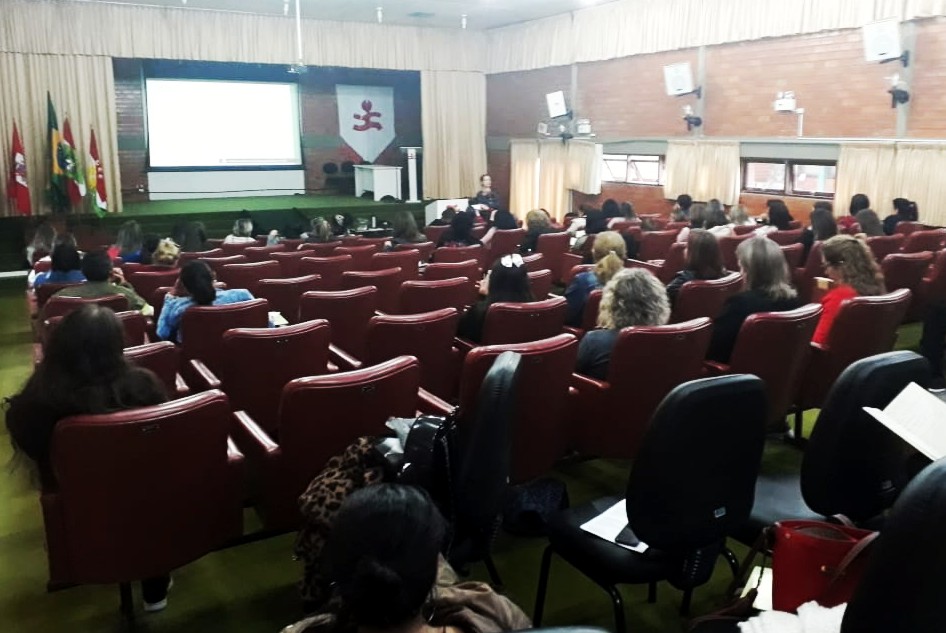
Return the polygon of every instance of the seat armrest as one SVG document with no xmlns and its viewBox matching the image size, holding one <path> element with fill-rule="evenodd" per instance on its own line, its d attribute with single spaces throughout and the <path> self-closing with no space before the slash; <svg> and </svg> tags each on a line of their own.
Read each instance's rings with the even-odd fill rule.
<svg viewBox="0 0 946 633">
<path fill-rule="evenodd" d="M 563 332 L 568 333 L 574 335 L 577 339 L 581 340 L 585 332 L 583 329 L 577 327 L 569 326 L 563 326 Z"/>
<path fill-rule="evenodd" d="M 625 262 L 625 268 L 639 268 L 647 270 L 657 275 L 661 272 L 663 268 L 662 263 L 658 265 L 654 261 L 645 261 L 633 259 L 627 259 Z"/>
<path fill-rule="evenodd" d="M 424 414 L 448 416 L 455 412 L 456 407 L 424 389 L 420 388 L 418 391 L 418 402 L 417 406 L 418 412 Z"/>
<path fill-rule="evenodd" d="M 236 444 L 251 460 L 256 462 L 271 459 L 280 452 L 280 448 L 260 426 L 244 411 L 233 412 L 234 422 L 232 429 L 232 437 Z"/>
<path fill-rule="evenodd" d="M 730 366 L 727 364 L 721 363 L 714 361 L 704 361 L 704 373 L 708 376 L 717 376 L 725 374 L 730 371 Z"/>
<path fill-rule="evenodd" d="M 187 384 L 195 384 L 195 391 L 205 391 L 213 389 L 222 389 L 222 383 L 218 377 L 199 359 L 192 359 L 188 361 L 189 375 L 192 381 Z"/>
<path fill-rule="evenodd" d="M 360 369 L 364 364 L 337 346 L 330 344 L 329 349 L 330 364 L 335 365 L 338 370 L 348 371 Z"/>
<path fill-rule="evenodd" d="M 180 398 L 188 396 L 191 392 L 190 388 L 184 380 L 180 374 L 175 374 L 175 392 L 177 397 Z"/>
<path fill-rule="evenodd" d="M 464 357 L 470 351 L 476 347 L 476 344 L 471 341 L 458 337 L 454 337 L 454 346 L 460 353 Z"/>
<path fill-rule="evenodd" d="M 599 392 L 607 390 L 609 387 L 609 382 L 601 381 L 576 373 L 572 373 L 571 387 L 580 393 L 585 392 Z"/>
<path fill-rule="evenodd" d="M 245 459 L 244 454 L 239 449 L 232 437 L 228 436 L 227 441 L 227 449 L 228 463 L 231 468 L 235 468 L 242 469 Z"/>
</svg>

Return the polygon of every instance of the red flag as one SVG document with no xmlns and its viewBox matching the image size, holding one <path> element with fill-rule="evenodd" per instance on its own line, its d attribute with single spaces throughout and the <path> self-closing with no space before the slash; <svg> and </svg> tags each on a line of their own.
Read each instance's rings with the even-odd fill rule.
<svg viewBox="0 0 946 633">
<path fill-rule="evenodd" d="M 91 130 L 89 156 L 87 163 L 87 186 L 91 194 L 92 210 L 101 217 L 107 210 L 107 196 L 103 170 L 99 154 L 94 129 Z"/>
<path fill-rule="evenodd" d="M 62 169 L 66 178 L 66 188 L 71 206 L 78 207 L 85 196 L 85 188 L 84 177 L 80 179 L 80 174 L 75 149 L 75 144 L 71 131 L 71 127 L 67 117 L 63 122 L 62 139 L 60 143 L 59 158 Z"/>
<path fill-rule="evenodd" d="M 31 207 L 24 148 L 15 123 L 14 122 L 10 172 L 7 191 L 7 195 L 11 199 L 14 210 L 21 215 L 31 216 Z"/>
</svg>

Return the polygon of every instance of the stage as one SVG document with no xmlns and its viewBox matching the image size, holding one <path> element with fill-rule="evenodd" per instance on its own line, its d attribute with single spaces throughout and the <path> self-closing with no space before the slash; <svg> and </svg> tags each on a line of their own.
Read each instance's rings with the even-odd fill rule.
<svg viewBox="0 0 946 633">
<path fill-rule="evenodd" d="M 398 203 L 376 202 L 370 199 L 344 195 L 315 194 L 310 195 L 268 196 L 192 199 L 188 200 L 168 200 L 133 202 L 125 202 L 123 213 L 117 216 L 122 218 L 149 216 L 239 212 L 245 210 L 252 212 L 259 211 L 278 211 L 297 210 L 311 217 L 332 211 L 346 212 L 358 217 L 364 217 L 379 213 L 386 215 L 401 210 L 422 211 L 425 202 L 415 203 Z"/>
</svg>

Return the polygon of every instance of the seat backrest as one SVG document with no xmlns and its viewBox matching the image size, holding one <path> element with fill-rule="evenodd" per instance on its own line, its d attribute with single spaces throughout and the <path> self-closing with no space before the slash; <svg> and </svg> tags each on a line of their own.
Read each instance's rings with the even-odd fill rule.
<svg viewBox="0 0 946 633">
<path fill-rule="evenodd" d="M 304 243 L 300 245 L 299 249 L 307 252 L 309 257 L 330 257 L 334 255 L 337 248 L 342 245 L 342 241 L 331 241 L 333 242 L 317 243 Z"/>
<path fill-rule="evenodd" d="M 561 232 L 557 233 L 547 233 L 538 236 L 537 241 L 536 252 L 544 255 L 546 266 L 552 271 L 554 281 L 559 281 L 567 271 L 563 270 L 564 254 L 568 252 L 571 236 L 566 232 Z"/>
<path fill-rule="evenodd" d="M 825 273 L 822 254 L 823 242 L 817 240 L 811 247 L 807 258 L 803 267 L 796 269 L 793 273 L 793 277 L 798 293 L 800 299 L 804 301 L 811 300 L 815 282 L 815 277 L 824 276 Z"/>
<path fill-rule="evenodd" d="M 538 300 L 542 300 L 550 296 L 553 282 L 552 274 L 550 270 L 545 269 L 527 273 L 533 297 Z"/>
<path fill-rule="evenodd" d="M 304 257 L 299 264 L 299 275 L 306 275 L 315 274 L 319 275 L 324 289 L 330 291 L 340 290 L 342 286 L 342 274 L 347 271 L 353 270 L 353 259 L 349 254 L 329 257 Z"/>
<path fill-rule="evenodd" d="M 285 252 L 287 249 L 285 244 L 277 244 L 270 246 L 252 246 L 245 249 L 243 253 L 247 258 L 249 262 L 260 262 L 269 261 L 271 253 L 281 252 Z"/>
<path fill-rule="evenodd" d="M 433 281 L 408 281 L 400 284 L 398 314 L 414 314 L 433 311 L 449 307 L 461 311 L 474 300 L 472 286 L 469 280 L 465 278 L 456 278 Z"/>
<path fill-rule="evenodd" d="M 71 283 L 59 283 L 47 282 L 35 288 L 35 296 L 38 309 L 42 309 L 51 297 L 57 292 L 65 288 L 78 285 L 85 282 Z"/>
<path fill-rule="evenodd" d="M 125 348 L 145 344 L 146 333 L 148 329 L 148 320 L 138 311 L 127 310 L 116 312 L 116 316 L 121 322 L 123 327 L 124 341 Z M 51 317 L 45 320 L 43 324 L 43 346 L 47 343 L 52 333 L 61 323 L 65 316 L 61 315 Z"/>
<path fill-rule="evenodd" d="M 559 334 L 551 338 L 528 343 L 504 345 L 490 345 L 473 348 L 465 357 L 462 373 L 459 400 L 461 425 L 472 424 L 476 419 L 477 405 L 484 379 L 497 357 L 507 351 L 521 355 L 517 390 L 517 402 L 513 435 L 512 483 L 522 483 L 547 473 L 568 447 L 570 432 L 567 426 L 567 403 L 568 387 L 577 356 L 578 341 L 572 334 Z"/>
<path fill-rule="evenodd" d="M 746 318 L 739 331 L 730 360 L 729 366 L 731 373 L 753 374 L 762 379 L 766 389 L 768 405 L 767 428 L 773 431 L 783 431 L 785 416 L 796 394 L 809 357 L 811 340 L 823 309 L 819 304 L 809 304 L 791 311 L 755 313 Z"/>
<path fill-rule="evenodd" d="M 300 321 L 319 319 L 328 320 L 331 325 L 331 339 L 333 344 L 360 360 L 366 356 L 366 343 L 365 336 L 369 322 L 377 307 L 378 290 L 373 287 L 363 287 L 352 290 L 342 291 L 317 291 L 304 293 L 300 301 Z"/>
<path fill-rule="evenodd" d="M 792 244 L 797 243 L 801 237 L 804 229 L 800 228 L 794 228 L 796 229 L 783 230 L 779 230 L 767 233 L 765 236 L 774 241 L 781 246 L 786 246 Z"/>
<path fill-rule="evenodd" d="M 218 248 L 202 251 L 181 251 L 178 260 L 178 266 L 181 267 L 188 262 L 197 259 L 216 258 L 225 256 L 223 250 Z"/>
<path fill-rule="evenodd" d="M 489 251 L 489 257 L 493 261 L 505 255 L 519 252 L 519 248 L 526 234 L 526 230 L 521 228 L 516 229 L 502 230 L 494 231 L 488 247 Z"/>
<path fill-rule="evenodd" d="M 691 381 L 677 386 L 662 399 L 653 416 L 631 469 L 626 492 L 628 521 L 635 535 L 650 546 L 666 552 L 687 552 L 719 542 L 749 517 L 753 503 L 764 443 L 766 406 L 764 387 L 760 379 L 749 375 L 729 375 Z"/>
<path fill-rule="evenodd" d="M 465 277 L 472 283 L 478 282 L 482 277 L 478 262 L 474 259 L 469 259 L 464 261 L 456 262 L 432 263 L 425 267 L 422 278 L 426 281 L 432 281 Z"/>
<path fill-rule="evenodd" d="M 528 272 L 535 272 L 543 270 L 551 270 L 544 256 L 540 253 L 532 253 L 534 254 L 522 256 L 523 264 Z"/>
<path fill-rule="evenodd" d="M 909 631 L 913 633 L 936 633 L 942 629 L 942 587 L 946 585 L 946 552 L 942 544 L 942 536 L 946 528 L 946 460 L 941 459 L 928 466 L 913 479 L 898 500 L 884 523 L 882 534 L 873 546 L 868 566 L 845 610 L 840 633 L 859 633 L 863 631 Z M 904 569 L 909 569 L 914 581 L 906 581 L 901 574 Z"/>
<path fill-rule="evenodd" d="M 456 308 L 444 308 L 439 310 L 420 314 L 375 316 L 370 319 L 367 332 L 367 354 L 364 360 L 369 366 L 400 356 L 413 356 L 419 360 L 422 372 L 421 386 L 441 398 L 452 400 L 455 395 L 459 369 L 460 354 L 453 346 L 460 315 Z"/>
<path fill-rule="evenodd" d="M 241 254 L 236 255 L 217 257 L 203 257 L 199 260 L 204 262 L 214 271 L 215 275 L 219 277 L 220 273 L 225 265 L 234 264 L 240 264 L 247 263 L 247 258 Z"/>
<path fill-rule="evenodd" d="M 269 258 L 280 263 L 281 276 L 285 278 L 297 277 L 301 274 L 299 270 L 301 260 L 305 257 L 313 257 L 312 251 L 304 250 L 294 250 L 290 251 L 281 251 L 270 253 Z"/>
<path fill-rule="evenodd" d="M 367 271 L 371 269 L 371 265 L 372 255 L 379 252 L 379 248 L 372 244 L 364 244 L 355 246 L 341 246 L 335 249 L 335 255 L 350 255 L 352 258 L 351 270 L 362 271 Z"/>
<path fill-rule="evenodd" d="M 293 278 L 263 279 L 258 282 L 256 296 L 265 299 L 269 302 L 270 311 L 279 311 L 285 319 L 291 323 L 299 323 L 299 305 L 302 294 L 309 291 L 321 290 L 323 288 L 319 275 L 307 275 Z"/>
<path fill-rule="evenodd" d="M 743 276 L 739 273 L 733 273 L 715 280 L 695 280 L 684 283 L 680 289 L 672 313 L 671 322 L 678 322 L 688 321 L 700 317 L 716 318 L 720 313 L 726 301 L 741 290 L 743 285 Z"/>
<path fill-rule="evenodd" d="M 254 295 L 258 292 L 259 280 L 280 278 L 281 270 L 279 262 L 271 260 L 264 261 L 239 264 L 229 264 L 222 267 L 218 274 L 219 279 L 232 289 L 246 289 Z"/>
<path fill-rule="evenodd" d="M 674 242 L 670 247 L 662 264 L 659 271 L 656 276 L 664 283 L 667 284 L 671 281 L 677 273 L 685 268 L 686 252 L 686 243 L 682 242 Z"/>
<path fill-rule="evenodd" d="M 164 385 L 169 397 L 173 397 L 177 389 L 177 378 L 180 365 L 180 355 L 178 347 L 170 341 L 162 341 L 154 343 L 142 344 L 125 348 L 124 353 L 125 358 L 137 365 L 153 372 Z"/>
<path fill-rule="evenodd" d="M 794 270 L 802 265 L 802 261 L 804 254 L 804 245 L 800 243 L 790 244 L 791 245 L 779 246 L 785 258 L 790 270 Z"/>
<path fill-rule="evenodd" d="M 365 287 L 373 286 L 378 289 L 377 302 L 377 309 L 387 313 L 394 313 L 398 308 L 398 297 L 401 281 L 401 271 L 399 267 L 381 270 L 363 271 L 347 271 L 342 274 L 342 289 L 347 290 Z"/>
<path fill-rule="evenodd" d="M 263 429 L 275 436 L 277 431 L 278 409 L 283 388 L 293 379 L 327 373 L 331 328 L 327 320 L 314 320 L 279 328 L 233 328 L 224 333 L 221 345 L 224 362 L 221 368 L 222 389 L 227 393 L 234 410 L 246 410 Z"/>
<path fill-rule="evenodd" d="M 929 379 L 930 371 L 927 361 L 913 352 L 899 351 L 881 354 L 855 361 L 840 374 L 825 399 L 805 451 L 801 469 L 801 490 L 806 503 L 815 511 L 829 516 L 840 512 L 856 522 L 871 519 L 891 506 L 907 481 L 911 452 L 903 451 L 903 442 L 864 411 L 864 406 L 884 409 L 911 381 L 923 385 Z"/>
<path fill-rule="evenodd" d="M 757 230 L 758 226 L 754 224 L 749 225 L 736 225 L 732 227 L 733 233 L 738 236 L 750 234 Z"/>
<path fill-rule="evenodd" d="M 926 300 L 934 300 L 946 297 L 946 249 L 936 254 L 931 268 L 926 278 L 923 283 L 923 295 Z"/>
<path fill-rule="evenodd" d="M 643 233 L 640 247 L 637 258 L 644 261 L 655 259 L 665 259 L 670 247 L 674 243 L 679 232 L 679 228 L 674 230 L 658 231 L 649 231 Z"/>
<path fill-rule="evenodd" d="M 43 315 L 45 319 L 49 319 L 59 316 L 61 317 L 88 304 L 95 304 L 112 309 L 115 313 L 129 310 L 128 300 L 124 295 L 118 294 L 112 294 L 99 297 L 90 298 L 54 296 L 49 299 L 43 309 Z"/>
<path fill-rule="evenodd" d="M 635 218 L 635 219 L 618 220 L 612 223 L 609 229 L 621 233 L 633 228 L 640 228 L 641 223 L 640 219 Z"/>
<path fill-rule="evenodd" d="M 399 357 L 374 366 L 358 370 L 296 379 L 287 384 L 283 391 L 279 416 L 279 439 L 284 467 L 289 474 L 287 483 L 292 489 L 286 491 L 294 498 L 302 493 L 313 477 L 320 472 L 331 457 L 341 454 L 347 446 L 360 437 L 384 435 L 388 432 L 384 424 L 391 416 L 409 418 L 415 417 L 421 374 L 419 362 L 412 357 Z"/>
<path fill-rule="evenodd" d="M 753 237 L 752 233 L 747 234 L 730 236 L 723 236 L 718 238 L 718 243 L 722 256 L 724 265 L 726 269 L 733 271 L 739 270 L 739 266 L 736 255 L 736 249 L 742 242 Z"/>
<path fill-rule="evenodd" d="M 933 230 L 921 230 L 910 233 L 906 238 L 901 248 L 902 252 L 907 253 L 914 253 L 927 251 L 934 252 L 941 250 L 946 242 L 946 229 L 935 229 Z"/>
<path fill-rule="evenodd" d="M 586 332 L 596 328 L 600 305 L 603 294 L 603 289 L 595 289 L 590 292 L 586 300 L 582 315 L 582 329 Z"/>
<path fill-rule="evenodd" d="M 435 246 L 439 241 L 445 232 L 450 228 L 449 225 L 430 225 L 424 228 L 424 234 Z"/>
<path fill-rule="evenodd" d="M 54 429 L 50 460 L 59 485 L 57 493 L 70 567 L 70 581 L 80 583 L 116 583 L 157 576 L 195 560 L 242 533 L 242 483 L 228 463 L 228 436 L 231 412 L 226 396 L 221 391 L 213 390 L 159 405 L 100 415 L 73 416 L 60 421 Z"/>
<path fill-rule="evenodd" d="M 372 254 L 371 265 L 371 270 L 382 270 L 394 268 L 400 268 L 401 272 L 399 278 L 399 283 L 404 281 L 415 280 L 419 278 L 419 264 L 421 260 L 420 252 L 416 250 L 407 250 L 405 251 L 395 251 L 378 253 Z"/>
<path fill-rule="evenodd" d="M 905 288 L 911 290 L 915 295 L 934 258 L 934 254 L 929 251 L 894 253 L 887 255 L 881 263 L 885 286 L 889 291 Z M 919 234 L 915 233 L 911 237 Z"/>
<path fill-rule="evenodd" d="M 545 300 L 523 303 L 513 303 L 499 302 L 489 305 L 484 323 L 482 345 L 492 345 L 522 343 L 553 337 L 562 332 L 567 310 L 567 301 L 562 297 L 553 297 Z"/>
<path fill-rule="evenodd" d="M 911 292 L 905 288 L 884 295 L 874 296 L 858 296 L 843 302 L 829 332 L 824 346 L 832 357 L 832 362 L 839 371 L 856 360 L 891 350 L 896 342 L 897 330 L 909 306 Z"/>
<path fill-rule="evenodd" d="M 925 228 L 923 224 L 919 222 L 909 221 L 899 221 L 895 226 L 895 233 L 908 236 L 916 232 L 922 231 Z"/>
<path fill-rule="evenodd" d="M 186 309 L 182 317 L 180 330 L 182 339 L 181 349 L 185 359 L 200 359 L 218 376 L 222 375 L 222 366 L 223 360 L 221 342 L 225 331 L 234 328 L 265 328 L 268 324 L 268 302 L 263 298 L 223 305 L 195 306 Z"/>
<path fill-rule="evenodd" d="M 474 244 L 474 245 L 458 247 L 442 247 L 435 249 L 432 259 L 433 263 L 449 263 L 464 262 L 472 259 L 477 261 L 479 267 L 483 268 L 485 264 L 485 248 L 480 244 Z"/>
<path fill-rule="evenodd" d="M 421 262 L 428 262 L 430 259 L 436 247 L 435 243 L 431 241 L 425 241 L 423 242 L 398 244 L 394 248 L 394 252 L 398 252 L 415 250 L 419 252 Z"/>
<path fill-rule="evenodd" d="M 566 286 L 572 282 L 576 276 L 584 272 L 592 271 L 596 268 L 594 264 L 579 264 L 570 268 L 563 278 L 563 282 Z"/>
<path fill-rule="evenodd" d="M 155 290 L 160 287 L 173 286 L 177 283 L 180 271 L 179 269 L 168 269 L 161 271 L 146 271 L 129 273 L 128 280 L 134 288 L 137 294 L 143 297 L 149 297 L 153 295 Z"/>
<path fill-rule="evenodd" d="M 228 243 L 224 242 L 219 246 L 227 256 L 243 254 L 246 248 L 253 247 L 264 246 L 265 242 L 261 240 L 257 239 L 250 242 Z"/>
<path fill-rule="evenodd" d="M 905 236 L 901 234 L 895 234 L 888 236 L 876 236 L 867 238 L 866 243 L 873 254 L 876 262 L 882 262 L 885 257 L 890 254 L 899 251 L 905 240 Z"/>
</svg>

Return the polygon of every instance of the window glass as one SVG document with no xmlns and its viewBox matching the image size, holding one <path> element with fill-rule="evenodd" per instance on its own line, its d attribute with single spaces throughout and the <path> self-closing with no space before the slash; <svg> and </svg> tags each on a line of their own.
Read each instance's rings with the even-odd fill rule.
<svg viewBox="0 0 946 633">
<path fill-rule="evenodd" d="M 628 155 L 604 154 L 602 166 L 602 180 L 614 182 L 626 182 L 628 174 Z"/>
<path fill-rule="evenodd" d="M 792 193 L 820 196 L 831 196 L 835 193 L 836 175 L 836 165 L 792 164 Z"/>
<path fill-rule="evenodd" d="M 760 162 L 746 162 L 744 189 L 751 191 L 768 191 L 780 193 L 785 193 L 785 183 L 786 165 L 782 163 Z"/>
</svg>

